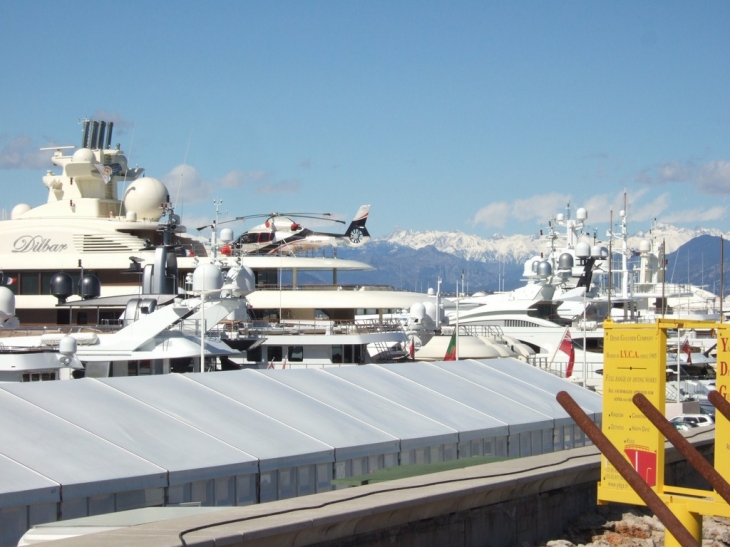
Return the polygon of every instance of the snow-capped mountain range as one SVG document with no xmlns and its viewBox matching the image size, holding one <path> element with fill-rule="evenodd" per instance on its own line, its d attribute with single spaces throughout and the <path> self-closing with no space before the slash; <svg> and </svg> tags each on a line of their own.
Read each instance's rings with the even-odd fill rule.
<svg viewBox="0 0 730 547">
<path fill-rule="evenodd" d="M 502 261 L 511 261 L 522 262 L 535 255 L 549 250 L 548 243 L 544 236 L 536 235 L 514 235 L 508 236 L 496 234 L 489 239 L 457 231 L 444 232 L 440 231 L 418 231 L 395 229 L 390 235 L 375 241 L 409 247 L 416 250 L 431 246 L 442 252 L 467 260 L 479 262 Z M 693 229 L 681 228 L 666 224 L 657 223 L 649 232 L 642 231 L 630 236 L 628 240 L 630 248 L 638 248 L 640 240 L 651 240 L 656 247 L 664 241 L 666 254 L 674 252 L 687 242 L 702 235 L 723 236 L 727 239 L 730 233 L 724 233 L 718 230 L 699 228 Z M 607 238 L 599 235 L 598 239 L 603 241 L 607 246 Z M 593 238 L 593 234 L 586 233 L 587 237 Z"/>
<path fill-rule="evenodd" d="M 447 291 L 453 291 L 464 274 L 468 292 L 510 290 L 524 284 L 523 274 L 526 261 L 539 254 L 550 252 L 547 235 L 496 235 L 490 238 L 482 238 L 460 232 L 416 231 L 397 229 L 386 237 L 374 239 L 361 248 L 339 248 L 338 257 L 362 261 L 375 267 L 376 271 L 360 272 L 340 272 L 340 283 L 392 285 L 397 288 L 418 291 L 435 287 L 439 278 Z M 663 241 L 670 269 L 668 274 L 674 283 L 689 282 L 712 289 L 720 286 L 720 236 L 727 240 L 730 236 L 718 230 L 681 228 L 664 224 L 655 224 L 650 231 L 633 233 L 628 239 L 629 249 L 638 249 L 641 240 L 650 240 L 655 251 Z M 608 246 L 606 234 L 596 234 L 598 244 Z M 557 232 L 560 237 L 555 244 L 557 249 L 564 247 L 564 233 Z M 584 234 L 592 244 L 594 236 L 592 231 Z M 613 244 L 616 251 L 620 248 L 621 242 L 615 239 Z M 730 272 L 730 264 L 724 270 Z"/>
</svg>

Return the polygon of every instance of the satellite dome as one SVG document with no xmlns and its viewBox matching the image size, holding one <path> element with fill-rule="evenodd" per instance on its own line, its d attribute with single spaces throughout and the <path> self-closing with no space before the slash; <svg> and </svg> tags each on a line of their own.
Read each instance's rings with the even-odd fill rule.
<svg viewBox="0 0 730 547">
<path fill-rule="evenodd" d="M 245 296 L 255 291 L 255 276 L 252 270 L 248 267 L 244 266 L 234 267 L 224 273 L 224 282 L 222 288 L 225 292 L 220 293 L 223 296 L 231 295 L 240 297 Z"/>
<path fill-rule="evenodd" d="M 431 287 L 430 286 L 427 290 L 427 295 L 431 296 L 435 295 L 435 290 Z"/>
<path fill-rule="evenodd" d="M 568 269 L 572 269 L 574 264 L 573 257 L 570 253 L 563 253 L 559 256 L 558 263 L 558 268 L 562 270 Z"/>
<path fill-rule="evenodd" d="M 548 276 L 552 274 L 552 268 L 549 262 L 545 261 L 540 261 L 537 266 L 537 272 L 538 276 L 544 277 Z"/>
<path fill-rule="evenodd" d="M 608 256 L 608 249 L 604 246 L 598 245 L 591 247 L 591 256 L 595 258 L 607 258 Z"/>
<path fill-rule="evenodd" d="M 227 243 L 233 241 L 233 232 L 231 228 L 223 228 L 222 230 L 221 228 L 219 240 L 224 243 Z"/>
<path fill-rule="evenodd" d="M 50 284 L 51 295 L 55 296 L 59 300 L 59 304 L 65 302 L 68 297 L 74 294 L 73 281 L 72 277 L 67 273 L 63 272 L 59 272 L 52 277 Z"/>
<path fill-rule="evenodd" d="M 12 209 L 11 214 L 11 219 L 16 219 L 20 217 L 25 213 L 31 209 L 30 204 L 22 203 L 17 205 Z"/>
<path fill-rule="evenodd" d="M 76 354 L 77 350 L 77 340 L 71 336 L 67 335 L 60 339 L 59 344 L 59 353 L 65 356 L 70 357 Z"/>
<path fill-rule="evenodd" d="M 437 318 L 438 314 L 438 309 L 434 302 L 425 302 L 423 304 L 426 315 L 430 318 L 435 322 Z"/>
<path fill-rule="evenodd" d="M 652 244 L 651 241 L 647 240 L 641 240 L 639 244 L 639 251 L 643 253 L 650 252 L 651 252 L 652 248 Z"/>
<path fill-rule="evenodd" d="M 92 150 L 85 148 L 80 148 L 74 152 L 72 159 L 73 163 L 97 163 L 96 157 Z"/>
<path fill-rule="evenodd" d="M 163 183 L 156 179 L 149 177 L 142 177 L 132 183 L 126 191 L 124 197 L 124 204 L 127 212 L 135 212 L 138 218 L 156 221 L 160 219 L 163 215 L 162 204 L 169 202 L 169 193 Z"/>
<path fill-rule="evenodd" d="M 589 258 L 591 251 L 590 245 L 586 242 L 580 241 L 582 242 L 577 243 L 575 247 L 575 253 L 578 258 Z"/>
<path fill-rule="evenodd" d="M 211 263 L 207 263 L 197 267 L 193 274 L 193 291 L 207 291 L 218 290 L 223 287 L 223 278 L 222 273 L 219 267 Z"/>
<path fill-rule="evenodd" d="M 0 285 L 0 318 L 6 319 L 6 318 L 15 316 L 15 296 L 13 292 L 8 288 Z"/>
<path fill-rule="evenodd" d="M 84 299 L 90 299 L 100 296 L 101 286 L 99 278 L 92 273 L 87 273 L 80 279 L 80 296 Z"/>
<path fill-rule="evenodd" d="M 586 220 L 588 216 L 587 214 L 587 210 L 586 209 L 581 207 L 577 209 L 576 214 L 576 218 L 579 220 Z"/>
<path fill-rule="evenodd" d="M 426 313 L 424 304 L 420 303 L 414 303 L 410 308 L 409 317 L 413 319 L 422 319 L 425 317 Z"/>
<path fill-rule="evenodd" d="M 562 222 L 564 219 L 564 214 L 562 213 L 560 213 L 556 215 L 556 220 L 560 222 Z"/>
</svg>

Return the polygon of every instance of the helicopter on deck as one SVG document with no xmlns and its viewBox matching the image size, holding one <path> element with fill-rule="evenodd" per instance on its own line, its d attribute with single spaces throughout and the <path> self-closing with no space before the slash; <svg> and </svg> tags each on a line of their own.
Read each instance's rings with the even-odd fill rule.
<svg viewBox="0 0 730 547">
<path fill-rule="evenodd" d="M 266 218 L 265 222 L 252 228 L 221 248 L 221 254 L 252 255 L 294 254 L 326 246 L 334 246 L 345 245 L 351 247 L 358 247 L 370 240 L 370 234 L 365 226 L 371 205 L 362 205 L 359 209 L 344 233 L 333 233 L 313 231 L 302 226 L 295 218 L 305 218 L 329 221 L 344 224 L 345 221 L 332 218 L 332 214 L 298 213 L 273 213 L 265 215 L 254 215 L 237 217 L 229 222 L 258 218 Z"/>
</svg>

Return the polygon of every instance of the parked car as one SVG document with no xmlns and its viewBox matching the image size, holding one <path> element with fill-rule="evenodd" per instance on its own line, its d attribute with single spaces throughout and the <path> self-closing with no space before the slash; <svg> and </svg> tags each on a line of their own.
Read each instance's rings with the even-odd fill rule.
<svg viewBox="0 0 730 547">
<path fill-rule="evenodd" d="M 704 414 L 681 414 L 674 417 L 669 420 L 672 424 L 688 424 L 694 427 L 710 426 L 714 424 L 714 420 L 710 415 Z"/>
</svg>

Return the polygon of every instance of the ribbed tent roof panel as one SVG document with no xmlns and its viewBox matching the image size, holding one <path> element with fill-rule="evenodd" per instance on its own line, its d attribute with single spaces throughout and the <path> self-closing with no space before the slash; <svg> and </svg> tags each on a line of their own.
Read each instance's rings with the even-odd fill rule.
<svg viewBox="0 0 730 547">
<path fill-rule="evenodd" d="M 481 365 L 479 361 L 455 361 L 453 362 L 434 362 L 419 364 L 419 368 L 383 365 L 385 368 L 459 400 L 464 404 L 494 418 L 509 424 L 509 433 L 515 433 L 552 427 L 554 417 L 532 407 L 532 398 L 526 401 L 518 401 L 519 394 L 509 389 L 499 389 L 493 384 L 490 369 Z M 514 363 L 521 363 L 513 359 Z M 471 367 L 466 366 L 471 363 Z"/>
<path fill-rule="evenodd" d="M 337 459 L 363 457 L 385 453 L 391 453 L 399 451 L 399 439 L 372 425 L 328 405 L 311 396 L 294 389 L 254 370 L 247 370 L 208 374 L 186 375 L 186 377 L 207 387 L 214 391 L 259 411 L 272 418 L 288 425 L 335 448 Z"/>
<path fill-rule="evenodd" d="M 150 377 L 142 383 L 133 377 L 105 379 L 100 381 L 156 409 L 197 430 L 201 431 L 245 453 L 249 461 L 254 463 L 256 459 L 260 460 L 262 468 L 285 467 L 315 463 L 330 462 L 334 460 L 334 448 L 258 411 L 246 406 L 191 379 L 190 375 L 169 374 Z M 227 373 L 197 374 L 201 377 L 220 375 L 230 377 Z"/>
<path fill-rule="evenodd" d="M 386 366 L 356 368 L 351 367 L 327 368 L 327 372 L 357 385 L 389 400 L 400 404 L 451 428 L 458 430 L 462 441 L 496 436 L 508 435 L 508 424 L 461 403 L 461 398 L 449 397 L 419 382 L 417 378 L 402 376 Z M 419 363 L 412 366 L 422 369 L 428 363 Z M 404 365 L 394 367 L 399 370 L 410 368 Z M 471 389 L 480 389 L 472 384 Z"/>
<path fill-rule="evenodd" d="M 407 449 L 430 446 L 437 444 L 458 442 L 458 435 L 457 431 L 414 411 L 336 377 L 320 369 L 308 370 L 271 370 L 259 371 L 273 379 L 311 396 L 350 415 L 369 423 L 401 439 L 401 449 Z"/>
<path fill-rule="evenodd" d="M 95 379 L 84 378 L 79 380 L 67 381 L 15 384 L 2 384 L 0 388 L 20 396 L 30 403 L 99 437 L 168 471 L 171 483 L 203 480 L 220 475 L 223 469 L 229 469 L 230 474 L 249 473 L 255 458 L 137 400 Z M 142 378 L 121 378 L 120 380 L 142 380 Z M 156 380 L 154 376 L 145 380 Z"/>
<path fill-rule="evenodd" d="M 521 365 L 517 367 L 512 359 L 495 359 L 479 363 L 504 374 L 508 377 L 508 382 L 516 387 L 521 386 L 523 391 L 529 391 L 532 397 L 536 391 L 544 393 L 541 397 L 550 408 L 556 418 L 562 415 L 565 420 L 572 421 L 556 399 L 557 392 L 566 391 L 592 419 L 602 412 L 603 399 L 601 395 L 552 374 L 531 366 Z M 579 367 L 580 363 L 575 363 L 575 367 Z"/>
<path fill-rule="evenodd" d="M 59 484 L 20 464 L 0 454 L 0 507 L 51 503 L 60 501 L 60 495 L 61 489 Z"/>
<path fill-rule="evenodd" d="M 535 389 L 529 390 L 522 382 L 517 382 L 502 374 L 494 374 L 493 369 L 487 365 L 488 360 L 480 361 L 465 360 L 457 361 L 437 362 L 433 363 L 438 367 L 485 388 L 491 393 L 490 397 L 500 397 L 506 400 L 501 403 L 510 408 L 522 406 L 542 415 L 546 422 L 544 427 L 552 427 L 556 417 L 562 418 L 568 414 L 558 405 L 559 410 L 555 413 L 555 408 L 547 402 L 545 397 L 540 397 Z M 506 359 L 494 359 L 507 361 L 510 365 L 521 368 L 530 366 L 516 359 L 508 358 Z"/>
<path fill-rule="evenodd" d="M 165 470 L 156 465 L 30 403 L 0 389 L 0 454 L 21 463 L 26 467 L 62 485 L 64 499 L 95 495 L 112 491 L 124 491 L 166 486 L 167 481 Z M 67 406 L 73 406 L 73 399 L 66 399 Z M 47 382 L 55 386 L 69 382 Z M 41 385 L 28 385 L 33 389 Z"/>
</svg>

